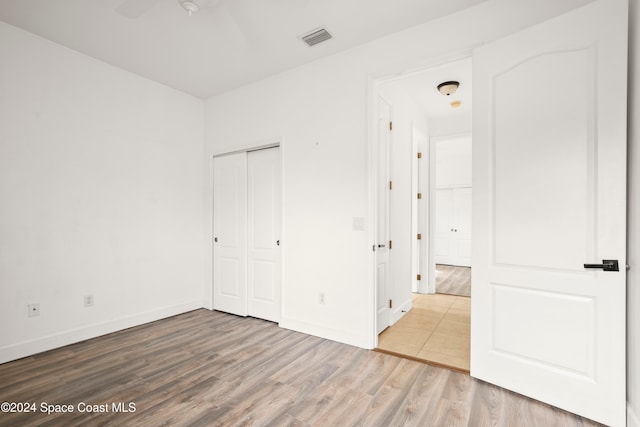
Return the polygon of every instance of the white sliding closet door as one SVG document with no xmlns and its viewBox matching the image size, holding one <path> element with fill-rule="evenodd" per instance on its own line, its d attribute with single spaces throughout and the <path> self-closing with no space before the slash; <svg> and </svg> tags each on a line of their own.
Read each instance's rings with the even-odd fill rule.
<svg viewBox="0 0 640 427">
<path fill-rule="evenodd" d="M 213 305 L 214 309 L 244 316 L 248 315 L 276 322 L 280 320 L 280 293 L 281 272 L 280 263 L 281 195 L 280 150 L 276 147 L 267 149 L 222 156 L 214 158 L 214 262 Z"/>
<path fill-rule="evenodd" d="M 214 192 L 213 196 L 214 232 L 213 269 L 214 287 L 213 305 L 214 309 L 243 316 L 247 316 L 247 263 L 246 259 L 247 239 L 247 175 L 246 152 L 214 158 Z"/>
<path fill-rule="evenodd" d="M 280 320 L 280 284 L 281 280 L 280 259 L 281 199 L 280 155 L 279 148 L 272 148 L 248 153 L 248 309 L 249 315 L 260 318 L 277 322 Z"/>
</svg>

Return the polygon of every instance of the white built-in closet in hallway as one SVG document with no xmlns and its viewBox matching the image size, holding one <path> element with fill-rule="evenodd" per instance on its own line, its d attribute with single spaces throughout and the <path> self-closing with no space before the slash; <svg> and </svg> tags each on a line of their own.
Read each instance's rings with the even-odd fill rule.
<svg viewBox="0 0 640 427">
<path fill-rule="evenodd" d="M 471 267 L 471 207 L 472 201 L 471 138 L 469 134 L 444 137 L 432 138 L 435 151 L 435 171 L 434 254 L 435 263 Z"/>
<path fill-rule="evenodd" d="M 281 235 L 281 164 L 279 146 L 256 150 L 223 155 L 214 157 L 213 231 L 214 235 L 213 252 L 213 309 L 244 316 L 250 316 L 278 322 L 281 314 Z"/>
</svg>

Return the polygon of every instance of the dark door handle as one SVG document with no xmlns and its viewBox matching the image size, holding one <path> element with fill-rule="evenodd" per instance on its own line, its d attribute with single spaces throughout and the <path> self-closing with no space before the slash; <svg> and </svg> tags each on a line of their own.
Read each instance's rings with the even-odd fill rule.
<svg viewBox="0 0 640 427">
<path fill-rule="evenodd" d="M 216 242 L 218 242 L 218 238 L 216 237 L 214 237 L 214 242 L 218 243 Z"/>
<path fill-rule="evenodd" d="M 385 247 L 385 244 L 378 244 L 378 248 L 382 248 Z"/>
<path fill-rule="evenodd" d="M 277 246 L 280 246 L 280 240 L 277 240 L 276 243 Z"/>
<path fill-rule="evenodd" d="M 603 259 L 602 264 L 584 264 L 584 268 L 600 268 L 604 270 L 605 271 L 619 271 L 619 267 L 618 260 L 604 260 Z"/>
</svg>

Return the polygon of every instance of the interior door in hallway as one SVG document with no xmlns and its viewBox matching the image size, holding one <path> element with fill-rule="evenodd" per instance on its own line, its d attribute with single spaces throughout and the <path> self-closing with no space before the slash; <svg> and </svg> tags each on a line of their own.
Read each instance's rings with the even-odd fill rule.
<svg viewBox="0 0 640 427">
<path fill-rule="evenodd" d="M 381 97 L 378 99 L 377 164 L 377 235 L 376 252 L 377 322 L 377 334 L 391 325 L 392 315 L 390 306 L 391 294 L 389 279 L 389 240 L 389 207 L 392 188 L 390 177 L 390 147 L 391 105 Z"/>
<path fill-rule="evenodd" d="M 448 188 L 436 190 L 435 217 L 435 263 L 467 267 L 471 267 L 471 209 L 472 191 L 470 187 L 465 188 Z"/>
<path fill-rule="evenodd" d="M 281 286 L 280 249 L 281 211 L 281 184 L 280 151 L 278 147 L 248 152 L 248 314 L 262 319 L 279 322 L 281 313 L 280 302 Z"/>
<path fill-rule="evenodd" d="M 614 427 L 626 425 L 625 375 L 626 239 L 626 162 L 627 2 L 622 0 L 597 0 L 573 11 L 479 48 L 474 52 L 473 83 L 473 232 L 471 375 Z"/>
</svg>

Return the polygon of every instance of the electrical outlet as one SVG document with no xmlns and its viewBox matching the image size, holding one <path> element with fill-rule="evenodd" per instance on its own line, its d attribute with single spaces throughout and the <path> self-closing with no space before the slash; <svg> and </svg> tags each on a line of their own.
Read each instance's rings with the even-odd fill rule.
<svg viewBox="0 0 640 427">
<path fill-rule="evenodd" d="M 84 298 L 84 307 L 90 307 L 94 305 L 94 296 L 92 295 L 85 295 Z"/>
<path fill-rule="evenodd" d="M 325 294 L 322 292 L 320 292 L 319 295 L 319 304 L 325 304 Z"/>
<path fill-rule="evenodd" d="M 32 304 L 28 304 L 28 317 L 36 317 L 40 315 L 40 310 L 39 303 L 34 303 Z"/>
</svg>

